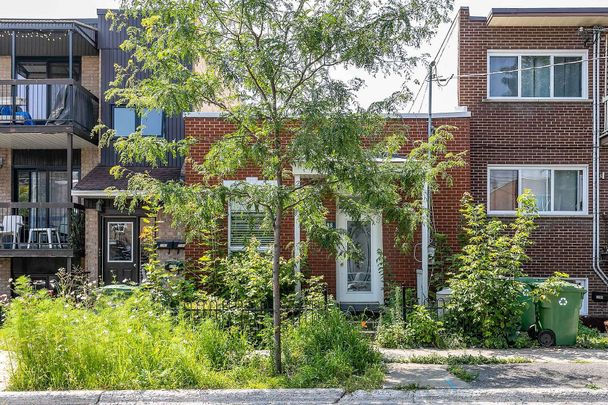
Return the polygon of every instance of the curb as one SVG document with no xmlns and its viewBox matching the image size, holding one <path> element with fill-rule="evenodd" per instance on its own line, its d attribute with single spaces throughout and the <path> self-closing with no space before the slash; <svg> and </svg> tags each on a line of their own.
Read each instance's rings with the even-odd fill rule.
<svg viewBox="0 0 608 405">
<path fill-rule="evenodd" d="M 0 392 L 0 405 L 28 405 L 33 404 L 60 405 L 86 405 L 155 404 L 237 404 L 330 404 L 339 402 L 346 392 L 341 389 L 244 389 L 240 390 L 153 390 L 131 391 L 48 391 Z"/>
</svg>

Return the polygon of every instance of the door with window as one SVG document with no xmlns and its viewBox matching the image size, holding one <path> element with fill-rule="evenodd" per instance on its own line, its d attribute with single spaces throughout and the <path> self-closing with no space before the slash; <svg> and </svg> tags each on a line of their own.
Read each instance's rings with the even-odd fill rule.
<svg viewBox="0 0 608 405">
<path fill-rule="evenodd" d="M 382 269 L 381 265 L 382 243 L 381 220 L 379 215 L 369 221 L 354 221 L 345 213 L 338 211 L 336 219 L 336 227 L 342 230 L 352 239 L 354 246 L 347 258 L 338 258 L 336 262 L 336 278 L 337 286 L 336 291 L 338 301 L 342 303 L 383 303 Z"/>
<path fill-rule="evenodd" d="M 139 235 L 138 222 L 136 217 L 104 217 L 103 222 L 104 231 L 103 234 L 103 280 L 104 284 L 111 284 L 129 282 L 140 283 L 140 265 L 138 235 Z"/>
</svg>

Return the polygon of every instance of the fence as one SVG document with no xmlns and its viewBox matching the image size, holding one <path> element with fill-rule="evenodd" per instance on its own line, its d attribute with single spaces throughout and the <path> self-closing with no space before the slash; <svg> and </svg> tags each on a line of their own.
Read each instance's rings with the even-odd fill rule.
<svg viewBox="0 0 608 405">
<path fill-rule="evenodd" d="M 205 320 L 212 320 L 219 328 L 236 328 L 247 336 L 251 342 L 258 345 L 265 342 L 271 342 L 272 330 L 273 309 L 271 303 L 263 303 L 256 307 L 244 302 L 223 300 L 218 298 L 211 298 L 207 300 L 185 304 L 184 309 L 186 316 L 196 323 Z M 281 318 L 284 324 L 296 325 L 303 320 L 314 321 L 321 318 L 324 311 L 334 304 L 329 301 L 328 292 L 324 291 L 322 300 L 313 302 L 303 299 L 289 305 L 281 305 Z"/>
<path fill-rule="evenodd" d="M 417 305 L 423 305 L 432 313 L 442 316 L 446 303 L 441 299 L 428 299 L 419 304 L 414 294 L 408 294 L 409 290 L 405 287 L 399 287 L 398 297 L 392 297 L 393 302 L 388 306 L 339 305 L 331 301 L 325 289 L 321 302 L 310 303 L 305 301 L 282 307 L 281 316 L 284 323 L 294 325 L 304 319 L 311 320 L 319 319 L 323 311 L 334 305 L 341 308 L 350 321 L 364 332 L 374 333 L 379 324 L 381 318 L 390 308 L 394 311 L 399 309 L 401 317 L 406 321 Z M 273 311 L 270 303 L 263 304 L 257 307 L 253 307 L 243 302 L 228 301 L 215 298 L 204 301 L 199 301 L 186 306 L 185 311 L 192 321 L 197 322 L 204 320 L 211 320 L 222 328 L 237 328 L 245 334 L 253 343 L 270 342 L 272 330 L 271 328 Z"/>
</svg>

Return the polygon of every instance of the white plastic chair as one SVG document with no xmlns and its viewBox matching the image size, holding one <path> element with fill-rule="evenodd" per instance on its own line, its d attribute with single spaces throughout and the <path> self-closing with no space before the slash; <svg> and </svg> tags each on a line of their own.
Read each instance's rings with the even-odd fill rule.
<svg viewBox="0 0 608 405">
<path fill-rule="evenodd" d="M 12 241 L 13 249 L 17 248 L 20 231 L 23 226 L 23 217 L 19 215 L 5 215 L 2 221 L 2 228 L 0 231 L 0 242 L 6 236 L 12 236 Z"/>
</svg>

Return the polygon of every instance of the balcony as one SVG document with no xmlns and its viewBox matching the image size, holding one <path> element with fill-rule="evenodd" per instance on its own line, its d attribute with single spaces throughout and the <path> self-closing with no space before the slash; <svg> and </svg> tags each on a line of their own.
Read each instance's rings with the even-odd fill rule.
<svg viewBox="0 0 608 405">
<path fill-rule="evenodd" d="M 96 124 L 98 119 L 99 103 L 98 98 L 73 79 L 22 79 L 18 80 L 0 80 L 0 147 L 22 148 L 26 149 L 37 148 L 66 148 L 66 138 L 60 134 L 72 133 L 76 135 L 74 147 L 85 147 L 84 143 L 95 144 L 96 140 L 91 137 L 91 130 Z"/>
<path fill-rule="evenodd" d="M 12 203 L 0 203 L 0 257 L 77 257 L 82 256 L 84 249 L 84 206 L 72 203 Z"/>
</svg>

